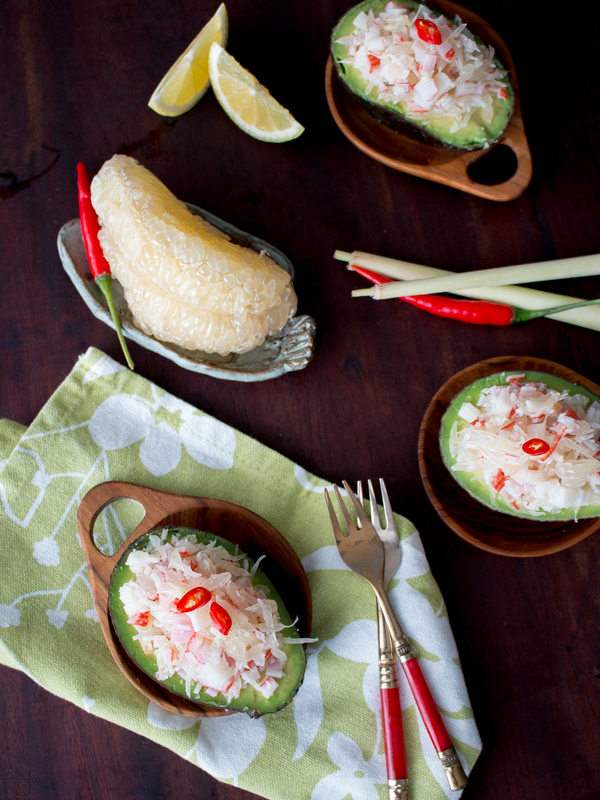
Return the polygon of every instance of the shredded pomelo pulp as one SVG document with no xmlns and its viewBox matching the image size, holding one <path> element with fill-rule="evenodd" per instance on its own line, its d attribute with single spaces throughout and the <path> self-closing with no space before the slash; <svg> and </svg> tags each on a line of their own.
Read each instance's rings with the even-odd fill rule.
<svg viewBox="0 0 600 800">
<path fill-rule="evenodd" d="M 136 637 L 145 654 L 155 656 L 158 668 L 155 677 L 163 681 L 177 674 L 184 680 L 188 696 L 198 695 L 202 688 L 210 697 L 221 693 L 230 701 L 238 696 L 243 688 L 250 686 L 267 698 L 273 694 L 283 673 L 287 657 L 282 644 L 301 644 L 311 640 L 284 636 L 276 602 L 267 598 L 268 587 L 253 584 L 252 578 L 262 556 L 249 571 L 247 557 L 242 554 L 234 556 L 214 541 L 208 544 L 200 543 L 194 534 L 168 537 L 166 528 L 161 535 L 151 535 L 146 549 L 133 550 L 125 561 L 136 577 L 120 588 L 119 594 L 130 624 L 137 629 Z"/>
<path fill-rule="evenodd" d="M 466 127 L 476 110 L 481 109 L 485 119 L 490 123 L 494 116 L 493 97 L 507 99 L 506 74 L 495 60 L 493 48 L 475 40 L 465 24 L 457 17 L 453 23 L 421 4 L 415 13 L 401 3 L 389 2 L 380 14 L 360 12 L 354 20 L 353 34 L 338 39 L 337 43 L 348 47 L 348 57 L 342 62 L 357 69 L 379 98 L 400 106 L 408 115 L 423 121 L 440 117 L 453 118 L 450 134 Z"/>
<path fill-rule="evenodd" d="M 555 512 L 565 509 L 574 509 L 575 515 L 581 507 L 600 504 L 600 404 L 583 395 L 557 391 L 540 382 L 521 382 L 525 376 L 508 376 L 506 385 L 484 388 L 476 405 L 465 402 L 457 412 L 466 425 L 454 424 L 450 436 L 450 454 L 456 460 L 451 470 L 472 473 L 475 479 L 481 479 L 516 509 L 538 516 L 544 512 Z"/>
</svg>

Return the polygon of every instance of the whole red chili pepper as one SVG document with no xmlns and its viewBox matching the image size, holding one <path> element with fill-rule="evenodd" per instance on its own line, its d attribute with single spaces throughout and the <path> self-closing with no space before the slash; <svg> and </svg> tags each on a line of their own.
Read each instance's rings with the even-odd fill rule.
<svg viewBox="0 0 600 800">
<path fill-rule="evenodd" d="M 600 298 L 541 310 L 533 311 L 489 301 L 467 300 L 446 297 L 442 295 L 419 295 L 400 298 L 406 302 L 427 311 L 432 314 L 473 324 L 506 326 L 589 305 L 600 303 Z M 376 284 L 392 282 L 392 279 L 356 265 L 349 265 L 349 268 Z"/>
<path fill-rule="evenodd" d="M 90 268 L 96 283 L 104 295 L 120 341 L 128 366 L 133 369 L 134 365 L 122 332 L 119 318 L 113 300 L 111 282 L 110 266 L 104 255 L 102 248 L 98 239 L 98 233 L 100 229 L 98 218 L 91 201 L 91 190 L 88 172 L 84 164 L 80 162 L 77 166 L 78 178 L 78 194 L 81 226 L 83 238 Z"/>
</svg>

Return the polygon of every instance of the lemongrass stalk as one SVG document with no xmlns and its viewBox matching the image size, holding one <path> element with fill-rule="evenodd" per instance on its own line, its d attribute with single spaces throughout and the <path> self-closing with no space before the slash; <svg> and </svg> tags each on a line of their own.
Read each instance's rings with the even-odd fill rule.
<svg viewBox="0 0 600 800">
<path fill-rule="evenodd" d="M 451 293 L 465 297 L 501 303 L 531 310 L 540 310 L 577 302 L 583 299 L 519 286 L 507 285 L 455 290 Z M 338 260 L 354 264 L 395 279 L 411 281 L 438 276 L 456 274 L 449 271 L 428 267 L 358 251 L 351 253 L 336 251 L 334 257 Z M 600 331 L 600 308 L 592 306 L 549 315 L 548 318 L 597 331 Z"/>
<path fill-rule="evenodd" d="M 491 269 L 415 280 L 409 289 L 403 282 L 383 284 L 373 287 L 372 298 L 379 299 L 445 292 L 453 292 L 457 289 L 464 289 L 508 285 L 515 283 L 529 283 L 550 280 L 590 276 L 600 274 L 600 255 L 591 255 L 582 257 L 539 263 Z"/>
<path fill-rule="evenodd" d="M 410 262 L 375 255 L 358 251 L 352 253 L 336 250 L 334 254 L 335 259 L 353 264 L 357 266 L 366 268 L 378 273 L 397 280 L 413 280 L 455 274 L 447 271 L 415 264 Z"/>
</svg>

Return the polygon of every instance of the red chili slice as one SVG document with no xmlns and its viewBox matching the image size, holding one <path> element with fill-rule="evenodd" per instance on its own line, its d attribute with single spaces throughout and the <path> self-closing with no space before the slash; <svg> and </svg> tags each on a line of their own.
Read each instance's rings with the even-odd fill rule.
<svg viewBox="0 0 600 800">
<path fill-rule="evenodd" d="M 211 599 L 211 594 L 205 587 L 198 587 L 189 591 L 180 599 L 175 602 L 176 609 L 180 613 L 188 612 L 207 604 Z"/>
<path fill-rule="evenodd" d="M 534 438 L 525 442 L 522 446 L 522 450 L 529 455 L 538 456 L 546 454 L 550 449 L 549 443 L 544 440 L 538 438 Z"/>
<path fill-rule="evenodd" d="M 419 38 L 424 42 L 435 45 L 440 45 L 442 42 L 441 34 L 437 25 L 429 20 L 422 19 L 418 19 L 415 21 L 415 25 Z"/>
<path fill-rule="evenodd" d="M 217 629 L 222 635 L 226 636 L 231 628 L 232 622 L 230 615 L 224 608 L 214 601 L 210 608 L 210 616 Z"/>
</svg>

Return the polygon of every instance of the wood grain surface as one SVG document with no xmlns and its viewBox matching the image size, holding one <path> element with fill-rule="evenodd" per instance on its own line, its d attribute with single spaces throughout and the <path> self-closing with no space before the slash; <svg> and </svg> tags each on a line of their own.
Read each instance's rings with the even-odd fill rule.
<svg viewBox="0 0 600 800">
<path fill-rule="evenodd" d="M 323 84 L 330 30 L 350 4 L 340 0 L 316 2 L 228 0 L 231 50 L 307 128 L 299 139 L 283 146 L 257 142 L 236 128 L 211 93 L 179 119 L 160 118 L 145 105 L 158 81 L 214 11 L 218 3 L 161 0 L 62 0 L 4 0 L 0 9 L 1 35 L 0 232 L 3 253 L 0 298 L 0 415 L 28 425 L 90 344 L 122 360 L 114 332 L 92 317 L 62 269 L 55 245 L 59 228 L 77 215 L 76 162 L 84 159 L 92 174 L 115 152 L 130 154 L 156 173 L 179 196 L 280 247 L 295 264 L 299 311 L 317 319 L 316 355 L 306 370 L 263 383 L 244 385 L 192 374 L 133 344 L 132 353 L 139 374 L 331 481 L 384 477 L 395 509 L 415 521 L 447 607 L 484 747 L 463 797 L 468 800 L 594 800 L 599 797 L 600 642 L 599 537 L 597 533 L 561 553 L 532 559 L 502 558 L 475 548 L 449 531 L 431 506 L 420 479 L 417 454 L 419 424 L 435 392 L 458 371 L 482 359 L 507 355 L 533 355 L 562 363 L 600 384 L 599 334 L 545 319 L 512 328 L 475 327 L 430 316 L 400 301 L 376 302 L 349 296 L 366 282 L 331 259 L 334 249 L 360 249 L 456 272 L 600 253 L 600 172 L 597 147 L 599 94 L 597 81 L 554 70 L 547 54 L 556 38 L 556 18 L 515 0 L 471 0 L 467 4 L 495 28 L 510 48 L 519 76 L 522 112 L 534 163 L 533 181 L 520 199 L 498 204 L 387 168 L 358 151 L 342 135 L 329 114 Z M 152 800 L 174 796 L 182 800 L 251 800 L 248 792 L 219 782 L 165 749 L 51 696 L 20 672 L 0 668 L 0 799 L 5 800 Z M 561 63 L 576 63 L 581 76 L 596 74 L 596 50 L 567 35 L 561 39 Z M 600 277 L 559 282 L 541 288 L 584 297 L 600 296 Z"/>
</svg>

